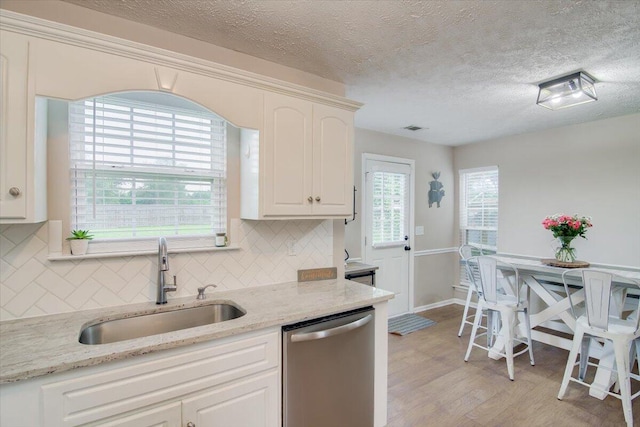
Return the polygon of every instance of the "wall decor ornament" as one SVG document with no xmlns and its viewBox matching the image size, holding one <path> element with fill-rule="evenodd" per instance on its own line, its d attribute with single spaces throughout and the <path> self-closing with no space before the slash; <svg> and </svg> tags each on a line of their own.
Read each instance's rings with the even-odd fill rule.
<svg viewBox="0 0 640 427">
<path fill-rule="evenodd" d="M 440 176 L 440 172 L 435 172 L 431 174 L 434 179 L 434 181 L 429 182 L 430 188 L 428 192 L 428 205 L 430 209 L 435 202 L 438 208 L 440 207 L 441 201 L 445 194 L 445 192 L 443 188 L 443 184 L 438 180 Z"/>
</svg>

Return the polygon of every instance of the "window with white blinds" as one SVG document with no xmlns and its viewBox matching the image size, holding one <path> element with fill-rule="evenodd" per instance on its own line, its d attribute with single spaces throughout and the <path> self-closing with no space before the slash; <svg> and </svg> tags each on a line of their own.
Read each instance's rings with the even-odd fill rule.
<svg viewBox="0 0 640 427">
<path fill-rule="evenodd" d="M 481 248 L 484 254 L 497 253 L 498 211 L 498 197 L 499 193 L 498 180 L 498 167 L 489 167 L 487 168 L 460 170 L 459 174 L 460 196 L 460 245 L 469 244 Z M 460 276 L 463 283 L 468 283 L 467 272 L 461 264 Z"/>
<path fill-rule="evenodd" d="M 497 252 L 498 211 L 498 167 L 487 168 L 466 170 L 460 170 L 460 243 L 473 245 L 482 248 L 484 252 Z"/>
<path fill-rule="evenodd" d="M 404 173 L 385 172 L 377 171 L 372 174 L 373 183 L 372 208 L 373 221 L 372 228 L 372 237 L 374 246 L 398 244 L 404 244 L 404 236 L 408 234 L 407 231 L 408 207 L 406 201 L 406 193 L 408 190 L 408 175 Z"/>
<path fill-rule="evenodd" d="M 71 178 L 71 225 L 73 229 L 88 229 L 98 238 L 115 238 L 210 234 L 226 230 L 226 122 L 218 116 L 201 108 L 184 108 L 186 101 L 180 99 L 179 106 L 144 102 L 125 96 L 111 95 L 69 103 L 70 172 Z"/>
</svg>

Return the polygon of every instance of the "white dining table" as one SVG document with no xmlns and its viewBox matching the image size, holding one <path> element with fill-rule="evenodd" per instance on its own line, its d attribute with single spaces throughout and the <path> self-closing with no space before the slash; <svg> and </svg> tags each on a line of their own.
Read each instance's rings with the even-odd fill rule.
<svg viewBox="0 0 640 427">
<path fill-rule="evenodd" d="M 572 335 L 575 329 L 575 320 L 570 311 L 570 303 L 562 284 L 562 274 L 569 269 L 545 265 L 539 259 L 502 254 L 498 254 L 494 257 L 503 262 L 509 263 L 518 269 L 521 282 L 527 286 L 544 304 L 540 304 L 539 310 L 530 306 L 531 338 L 536 341 L 568 350 L 572 347 L 572 340 L 544 330 L 534 328 L 541 327 L 554 331 Z M 615 379 L 611 369 L 614 365 L 615 358 L 613 352 L 613 346 L 609 343 L 600 345 L 592 341 L 589 356 L 599 359 L 598 367 L 594 381 L 595 387 L 590 388 L 590 395 L 603 400 L 607 394 L 600 390 L 607 390 L 614 384 Z M 613 273 L 623 278 L 635 280 L 640 280 L 640 268 L 615 267 L 595 264 L 588 267 Z M 582 302 L 584 298 L 584 291 L 580 289 L 570 295 L 574 304 Z M 524 335 L 524 323 L 520 321 L 518 335 Z"/>
</svg>

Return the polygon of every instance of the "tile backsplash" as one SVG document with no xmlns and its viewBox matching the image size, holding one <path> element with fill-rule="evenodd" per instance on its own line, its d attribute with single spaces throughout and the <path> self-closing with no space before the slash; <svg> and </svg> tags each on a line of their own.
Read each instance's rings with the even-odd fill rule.
<svg viewBox="0 0 640 427">
<path fill-rule="evenodd" d="M 6 320 L 148 301 L 154 301 L 157 276 L 157 255 L 93 259 L 54 261 L 48 261 L 48 224 L 0 225 L 0 320 Z M 177 275 L 178 291 L 168 297 L 197 295 L 197 287 L 211 283 L 218 285 L 218 289 L 236 289 L 297 280 L 297 269 L 331 266 L 333 262 L 333 228 L 331 220 L 300 220 L 296 221 L 240 221 L 238 236 L 231 236 L 240 249 L 214 252 L 199 252 L 170 254 L 170 275 Z M 289 255 L 289 245 L 295 239 L 295 256 Z"/>
</svg>

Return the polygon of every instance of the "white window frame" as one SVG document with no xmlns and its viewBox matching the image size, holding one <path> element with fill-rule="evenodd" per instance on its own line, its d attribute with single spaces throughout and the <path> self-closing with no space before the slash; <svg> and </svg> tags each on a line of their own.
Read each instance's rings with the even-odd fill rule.
<svg viewBox="0 0 640 427">
<path fill-rule="evenodd" d="M 95 239 L 91 243 L 87 257 L 98 256 L 109 256 L 140 255 L 157 252 L 159 236 L 145 236 L 143 237 L 109 238 L 110 239 Z M 221 225 L 223 228 L 214 231 L 210 234 L 188 235 L 165 235 L 171 252 L 175 252 L 205 250 L 221 250 L 215 246 L 215 232 L 227 232 L 228 216 L 225 202 L 225 207 L 224 218 Z M 225 166 L 225 187 L 224 194 L 226 199 L 226 141 L 224 158 Z M 185 170 L 184 177 L 193 175 L 193 171 Z M 68 168 L 71 173 L 73 165 L 70 160 Z M 74 201 L 70 201 L 69 209 L 71 209 Z M 70 217 L 70 228 L 72 222 Z M 225 126 L 229 125 L 225 121 Z"/>
<path fill-rule="evenodd" d="M 498 221 L 499 211 L 499 169 L 497 165 L 487 167 L 464 169 L 459 170 L 459 237 L 460 245 L 470 244 L 478 247 L 485 253 L 496 253 L 498 249 L 498 229 L 499 225 Z M 484 173 L 482 172 L 495 172 L 497 176 L 496 180 L 496 184 L 498 188 L 498 198 L 495 207 L 495 226 L 469 226 L 467 221 L 468 217 L 468 201 L 466 188 L 467 178 L 470 174 Z M 495 232 L 495 237 L 496 245 L 494 246 L 477 242 L 467 242 L 467 232 L 470 230 Z M 460 280 L 462 284 L 468 285 L 469 283 L 466 270 L 461 262 L 460 273 Z"/>
</svg>

